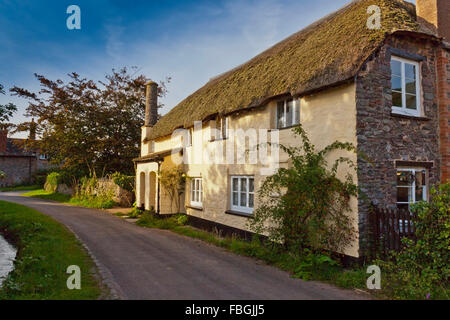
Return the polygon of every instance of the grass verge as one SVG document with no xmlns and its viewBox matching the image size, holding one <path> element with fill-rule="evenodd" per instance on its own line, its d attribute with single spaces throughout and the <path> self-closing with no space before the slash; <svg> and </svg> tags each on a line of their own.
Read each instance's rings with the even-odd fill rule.
<svg viewBox="0 0 450 320">
<path fill-rule="evenodd" d="M 42 186 L 36 185 L 33 185 L 29 186 L 24 186 L 6 187 L 0 188 L 0 192 L 4 192 L 21 191 L 26 191 L 37 190 L 42 188 Z"/>
<path fill-rule="evenodd" d="M 15 300 L 29 299 L 38 300 L 86 300 L 97 299 L 102 291 L 101 286 L 93 272 L 95 265 L 75 236 L 64 226 L 47 216 L 27 207 L 7 202 L 0 201 L 0 231 L 17 247 L 18 251 L 14 269 L 7 277 L 0 291 L 0 299 Z M 66 271 L 70 265 L 78 265 L 81 270 L 81 290 L 68 290 L 66 283 L 69 276 Z"/>
<path fill-rule="evenodd" d="M 221 237 L 212 233 L 196 229 L 185 224 L 186 222 L 186 216 L 176 216 L 164 219 L 159 218 L 145 212 L 136 224 L 143 227 L 163 229 L 172 231 L 178 234 L 205 241 L 206 242 L 226 249 L 234 253 L 250 257 L 256 258 L 281 269 L 290 272 L 294 277 L 306 280 L 317 280 L 327 282 L 343 288 L 353 289 L 354 288 L 365 289 L 367 276 L 363 268 L 345 269 L 333 260 L 321 261 L 316 261 L 315 256 L 309 255 L 294 255 L 285 251 L 280 246 L 269 245 L 261 243 L 257 238 L 251 242 L 229 237 Z"/>
<path fill-rule="evenodd" d="M 84 198 L 80 198 L 55 192 L 50 192 L 42 189 L 37 190 L 21 194 L 24 195 L 23 196 L 55 201 L 89 208 L 106 209 L 114 208 L 117 204 L 113 201 L 96 197 Z"/>
</svg>

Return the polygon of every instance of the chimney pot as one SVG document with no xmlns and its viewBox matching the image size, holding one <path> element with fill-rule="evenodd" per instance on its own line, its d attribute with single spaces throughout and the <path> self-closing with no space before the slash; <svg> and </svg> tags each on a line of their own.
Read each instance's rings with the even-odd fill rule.
<svg viewBox="0 0 450 320">
<path fill-rule="evenodd" d="M 155 81 L 150 81 L 146 83 L 146 99 L 145 122 L 145 126 L 149 126 L 151 127 L 155 125 L 158 119 L 158 85 Z"/>
</svg>

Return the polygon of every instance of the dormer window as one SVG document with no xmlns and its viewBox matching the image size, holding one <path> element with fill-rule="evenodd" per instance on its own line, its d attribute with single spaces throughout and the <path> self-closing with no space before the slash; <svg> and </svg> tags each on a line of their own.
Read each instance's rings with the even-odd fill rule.
<svg viewBox="0 0 450 320">
<path fill-rule="evenodd" d="M 391 59 L 392 107 L 392 112 L 394 113 L 412 116 L 420 116 L 421 114 L 420 98 L 421 94 L 420 81 L 420 70 L 418 62 L 393 56 Z"/>
<path fill-rule="evenodd" d="M 287 99 L 289 100 L 279 101 L 277 105 L 277 129 L 287 128 L 300 124 L 300 101 L 297 99 Z"/>
</svg>

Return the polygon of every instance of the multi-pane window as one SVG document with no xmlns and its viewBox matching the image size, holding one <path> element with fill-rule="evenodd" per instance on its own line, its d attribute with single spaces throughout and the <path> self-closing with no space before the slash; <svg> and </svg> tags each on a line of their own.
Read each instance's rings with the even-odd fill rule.
<svg viewBox="0 0 450 320">
<path fill-rule="evenodd" d="M 420 80 L 419 63 L 396 57 L 392 57 L 391 60 L 392 106 L 393 105 L 392 109 L 394 113 L 398 113 L 415 116 L 420 116 Z"/>
<path fill-rule="evenodd" d="M 277 105 L 277 128 L 279 129 L 289 127 L 300 124 L 300 101 L 297 99 L 287 99 L 289 100 L 279 101 Z"/>
<path fill-rule="evenodd" d="M 203 196 L 202 185 L 202 178 L 193 178 L 191 181 L 191 205 L 202 207 L 202 200 Z"/>
<path fill-rule="evenodd" d="M 254 203 L 254 177 L 248 176 L 234 176 L 230 178 L 232 187 L 231 192 L 231 209 L 237 211 L 251 214 L 253 213 Z"/>
<path fill-rule="evenodd" d="M 426 169 L 397 169 L 397 207 L 400 209 L 409 209 L 410 205 L 418 202 L 427 200 Z"/>
</svg>

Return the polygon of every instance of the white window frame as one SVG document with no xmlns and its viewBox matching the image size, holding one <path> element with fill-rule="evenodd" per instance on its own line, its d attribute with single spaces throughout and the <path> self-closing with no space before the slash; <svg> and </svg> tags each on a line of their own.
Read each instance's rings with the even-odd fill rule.
<svg viewBox="0 0 450 320">
<path fill-rule="evenodd" d="M 203 206 L 203 185 L 202 178 L 192 178 L 191 181 L 191 195 L 190 202 L 192 206 L 201 207 Z"/>
<path fill-rule="evenodd" d="M 402 97 L 402 107 L 392 105 L 392 113 L 399 114 L 411 116 L 420 117 L 422 113 L 421 110 L 421 96 L 422 98 L 420 64 L 420 63 L 416 61 L 402 58 L 396 56 L 392 56 L 391 60 L 397 61 L 401 63 L 401 75 L 402 93 L 401 91 Z M 416 75 L 416 110 L 413 110 L 406 108 L 406 85 L 405 68 L 405 64 L 410 64 L 415 66 Z M 391 71 L 391 82 L 392 80 L 392 69 Z"/>
<path fill-rule="evenodd" d="M 300 124 L 300 120 L 301 110 L 300 111 L 301 106 L 300 99 L 286 99 L 282 102 L 284 102 L 284 110 L 282 120 L 283 123 L 281 127 L 279 124 L 279 120 L 278 122 L 279 116 L 278 103 L 282 101 L 278 101 L 276 105 L 276 128 L 278 129 L 289 128 L 293 126 L 296 126 Z M 293 101 L 293 110 L 292 114 L 291 125 L 287 126 L 287 121 L 286 117 L 287 113 L 287 105 L 289 101 Z M 298 123 L 295 123 L 295 116 L 298 112 Z"/>
<path fill-rule="evenodd" d="M 39 154 L 39 159 L 42 160 L 48 160 L 48 156 L 45 154 Z"/>
<path fill-rule="evenodd" d="M 250 215 L 253 214 L 254 208 L 254 207 L 249 207 L 249 195 L 252 194 L 253 196 L 253 206 L 254 206 L 255 200 L 255 191 L 254 176 L 231 176 L 231 182 L 230 187 L 231 185 L 230 196 L 230 206 L 233 211 L 245 213 Z M 241 184 L 243 179 L 245 179 L 247 184 L 246 197 L 247 201 L 246 206 L 241 206 L 241 192 L 242 194 Z M 235 179 L 238 179 L 238 189 L 237 193 L 238 197 L 238 205 L 234 205 L 233 202 L 233 197 L 235 192 L 233 189 L 233 183 Z M 249 192 L 250 186 L 250 180 L 253 180 L 253 184 L 254 188 L 253 192 Z"/>
<path fill-rule="evenodd" d="M 397 172 L 409 172 L 415 177 L 416 173 L 419 172 L 425 171 L 425 184 L 421 187 L 423 188 L 422 192 L 423 196 L 423 199 L 416 199 L 415 188 L 416 190 L 416 184 L 415 179 L 413 181 L 411 185 L 412 186 L 400 186 L 396 183 L 396 192 L 398 192 L 398 188 L 407 188 L 411 190 L 408 193 L 410 200 L 407 202 L 396 202 L 397 205 L 402 204 L 406 204 L 409 206 L 418 202 L 423 201 L 428 201 L 428 191 L 427 170 L 424 168 L 397 168 Z"/>
</svg>

